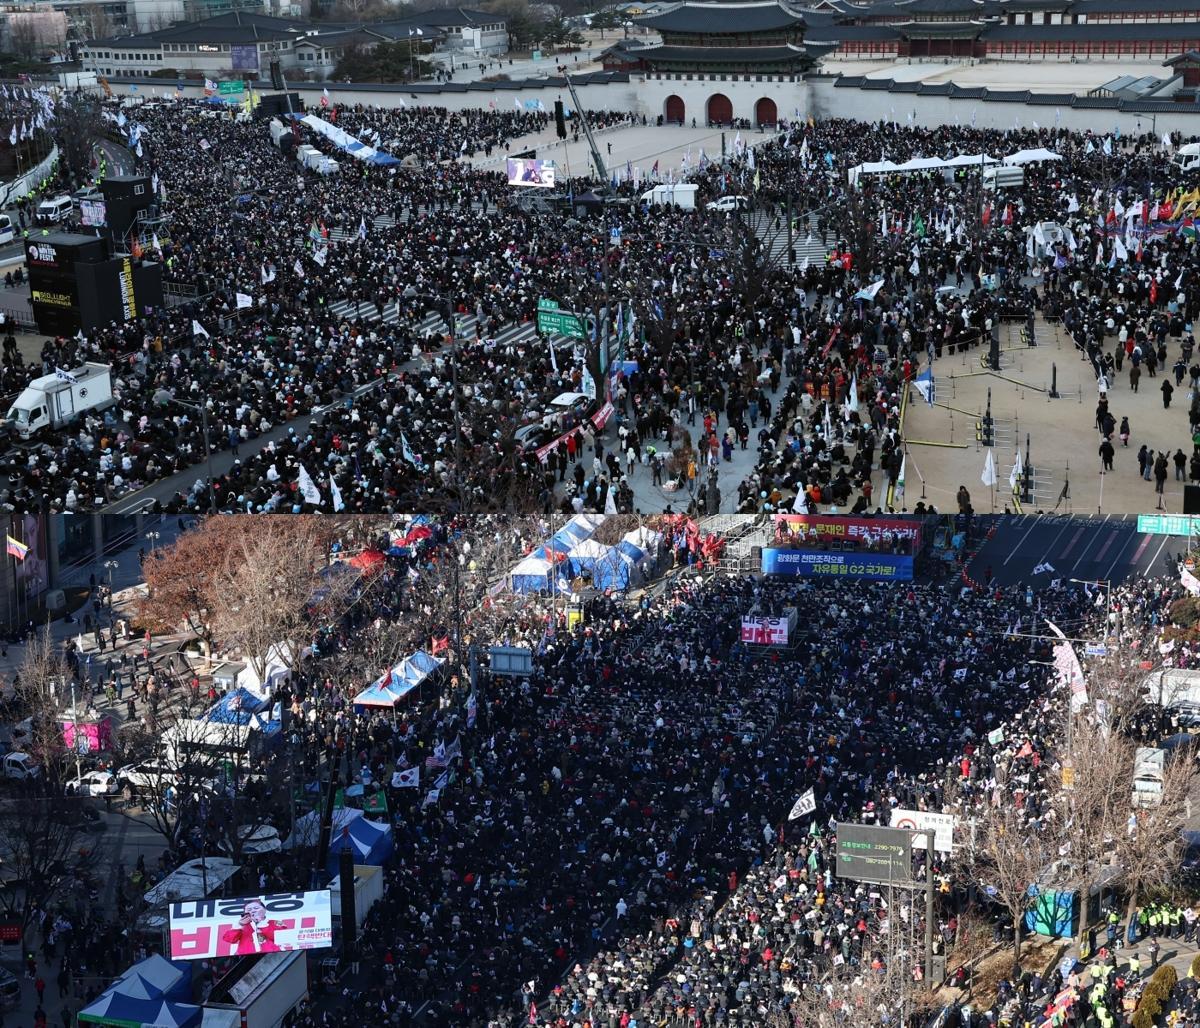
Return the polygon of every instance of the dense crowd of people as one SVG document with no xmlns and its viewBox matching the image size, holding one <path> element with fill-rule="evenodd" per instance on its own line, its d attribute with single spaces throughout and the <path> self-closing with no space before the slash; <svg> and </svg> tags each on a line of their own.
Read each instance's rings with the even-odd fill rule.
<svg viewBox="0 0 1200 1028">
<path fill-rule="evenodd" d="M 634 598 L 597 594 L 582 602 L 582 618 L 563 599 L 494 588 L 507 569 L 541 547 L 561 522 L 500 517 L 414 517 L 374 539 L 369 526 L 350 527 L 343 545 L 386 554 L 314 628 L 309 656 L 275 689 L 291 713 L 287 748 L 256 757 L 246 784 L 257 810 L 286 831 L 285 762 L 292 761 L 300 795 L 319 797 L 325 777 L 383 786 L 392 831 L 395 854 L 384 863 L 384 898 L 371 910 L 356 946 L 362 974 L 313 979 L 312 1000 L 290 1018 L 296 1028 L 358 1024 L 591 1026 L 640 1024 L 807 1027 L 822 1008 L 851 1023 L 857 1005 L 895 1002 L 897 984 L 923 980 L 924 898 L 839 878 L 834 857 L 838 822 L 889 824 L 894 808 L 956 813 L 963 823 L 1011 801 L 1033 819 L 1047 816 L 1048 776 L 1057 774 L 1065 693 L 1040 666 L 1051 652 L 1028 628 L 1049 618 L 1076 637 L 1109 632 L 1109 645 L 1132 658 L 1180 668 L 1200 667 L 1200 649 L 1185 641 L 1162 655 L 1158 641 L 1183 588 L 1165 579 L 1136 579 L 1105 592 L 1049 579 L 1037 591 L 976 584 L 811 582 L 698 572 L 702 536 L 685 516 L 652 519 L 642 532 L 648 574 L 679 568 L 663 587 Z M 380 671 L 381 654 L 408 654 L 420 648 L 449 656 L 442 675 L 392 709 L 355 706 L 353 696 Z M 158 865 L 139 865 L 140 889 L 230 834 L 221 803 L 188 807 Z M 934 908 L 936 951 L 949 952 L 969 898 L 949 854 L 916 852 L 913 874 L 939 883 Z M 968 1014 L 970 1027 L 1032 1021 L 1069 976 L 1002 981 L 994 1010 Z M 452 652 L 459 631 L 478 644 L 527 645 L 535 655 L 529 676 L 468 675 Z M 759 648 L 741 642 L 741 616 L 751 611 L 777 616 L 794 607 L 800 615 L 786 647 Z M 308 881 L 311 849 L 247 858 L 253 875 L 277 889 Z M 1095 999 L 1116 1007 L 1135 976 L 1123 969 Z M 122 915 L 137 914 L 137 891 L 121 886 Z M 1146 907 L 1150 927 L 1184 911 Z M 160 702 L 144 694 L 136 712 L 154 716 Z M 599 536 L 617 539 L 631 522 L 619 519 Z M 1152 737 L 1177 730 L 1165 719 L 1146 726 Z M 793 805 L 811 789 L 812 803 L 795 817 Z M 79 654 L 76 676 L 95 680 Z M 990 911 L 1001 938 L 1004 914 Z"/>
<path fill-rule="evenodd" d="M 241 460 L 213 484 L 218 509 L 236 511 L 317 506 L 298 492 L 303 465 L 327 509 L 400 509 L 450 494 L 480 510 L 520 501 L 526 509 L 606 509 L 610 494 L 628 508 L 638 476 L 654 477 L 647 493 L 702 511 L 723 493 L 742 510 L 875 508 L 901 469 L 898 413 L 906 381 L 943 353 L 984 345 L 997 322 L 1042 309 L 1063 321 L 1113 393 L 1123 364 L 1191 373 L 1194 245 L 1178 227 L 1178 194 L 1168 146 L 1150 137 L 1116 140 L 1046 129 L 1002 132 L 965 127 L 865 126 L 843 119 L 791 124 L 752 149 L 737 140 L 727 161 L 703 161 L 679 173 L 701 186 L 696 210 L 631 203 L 582 215 L 517 202 L 496 162 L 480 158 L 554 133 L 548 111 L 337 107 L 317 111 L 404 162 L 384 168 L 343 157 L 338 175 L 300 171 L 271 142 L 263 123 L 222 120 L 204 105 L 178 101 L 131 110 L 124 130 L 141 125 L 139 170 L 151 175 L 168 220 L 157 241 L 167 283 L 196 291 L 196 300 L 80 339 L 49 342 L 37 372 L 87 357 L 114 362 L 116 408 L 47 438 L 45 447 L 8 458 L 9 499 L 17 505 L 89 511 L 161 478 L 196 467 L 166 504 L 172 509 L 204 508 L 201 419 L 170 402 L 174 398 L 208 407 L 209 445 Z M 980 190 L 978 170 L 847 179 L 848 169 L 864 162 L 932 154 L 1003 153 L 1035 145 L 1055 147 L 1062 160 L 1026 164 L 1024 186 L 1001 194 Z M 546 297 L 600 315 L 604 336 L 624 341 L 607 375 L 596 342 L 545 339 L 534 328 L 537 303 Z M 565 456 L 568 425 L 554 419 L 550 401 L 563 392 L 586 392 L 597 464 Z M 775 244 L 790 210 L 799 235 L 819 235 L 829 259 L 798 261 Z M 754 449 L 758 467 L 747 480 L 704 489 L 735 449 Z M 733 193 L 753 196 L 753 209 L 741 215 L 706 210 L 705 200 Z M 614 169 L 617 196 L 634 200 L 646 184 L 626 169 Z M 383 320 L 336 312 L 343 301 L 375 305 Z M 1126 171 L 1121 187 L 1107 191 L 1100 173 L 1116 159 Z M 334 154 L 327 139 L 299 126 L 297 139 Z M 593 111 L 595 123 L 618 127 L 633 115 Z M 456 346 L 445 348 L 446 315 L 455 310 Z M 573 197 L 589 186 L 580 178 L 565 185 Z M 1188 406 L 1191 429 L 1200 426 L 1200 407 Z M 1155 185 L 1142 210 L 1143 182 Z"/>
</svg>

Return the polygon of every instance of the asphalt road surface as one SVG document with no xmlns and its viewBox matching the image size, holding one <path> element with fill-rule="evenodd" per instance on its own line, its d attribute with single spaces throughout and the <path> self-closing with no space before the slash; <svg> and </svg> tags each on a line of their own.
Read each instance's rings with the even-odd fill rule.
<svg viewBox="0 0 1200 1028">
<path fill-rule="evenodd" d="M 1136 515 L 1079 516 L 1081 515 L 1045 515 L 989 518 L 996 532 L 979 550 L 968 566 L 968 573 L 975 581 L 984 582 L 988 567 L 999 585 L 1022 584 L 1045 585 L 1054 578 L 1106 581 L 1116 584 L 1134 578 L 1175 573 L 1174 559 L 1188 544 L 1183 537 L 1138 533 Z"/>
</svg>

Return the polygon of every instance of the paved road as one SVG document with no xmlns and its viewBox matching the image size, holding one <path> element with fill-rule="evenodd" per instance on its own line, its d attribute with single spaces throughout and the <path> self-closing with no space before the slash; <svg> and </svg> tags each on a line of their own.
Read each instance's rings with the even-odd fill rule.
<svg viewBox="0 0 1200 1028">
<path fill-rule="evenodd" d="M 997 527 L 994 536 L 984 544 L 968 567 L 968 574 L 977 581 L 983 581 L 989 566 L 998 584 L 1046 584 L 1055 577 L 1111 581 L 1115 584 L 1134 578 L 1174 573 L 1173 559 L 1185 546 L 1184 538 L 1138 533 L 1136 515 L 1110 515 L 1099 517 L 1053 514 L 989 519 Z M 1035 572 L 1037 568 L 1047 564 L 1054 570 Z"/>
</svg>

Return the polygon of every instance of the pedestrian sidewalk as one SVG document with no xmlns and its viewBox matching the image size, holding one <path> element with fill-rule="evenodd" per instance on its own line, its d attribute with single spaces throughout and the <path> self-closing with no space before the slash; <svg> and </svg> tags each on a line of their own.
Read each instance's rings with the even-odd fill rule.
<svg viewBox="0 0 1200 1028">
<path fill-rule="evenodd" d="M 127 548 L 94 561 L 90 566 L 77 569 L 71 576 L 64 576 L 64 585 L 88 586 L 91 575 L 97 585 L 111 582 L 114 598 L 114 615 L 131 614 L 133 597 L 126 592 L 143 582 L 139 549 L 149 554 L 153 549 L 172 543 L 179 535 L 177 518 L 170 518 L 152 526 L 150 532 L 157 533 L 157 538 L 136 541 Z M 111 623 L 107 604 L 100 605 L 93 591 L 92 597 L 67 617 L 58 617 L 49 623 L 51 642 L 60 649 L 73 638 L 84 652 L 99 653 L 92 634 L 84 632 L 85 618 L 90 615 L 106 627 Z M 0 647 L 0 678 L 8 683 L 24 659 L 28 645 L 25 641 Z M 114 562 L 111 569 L 104 565 L 108 562 Z M 118 635 L 118 653 L 121 642 Z"/>
</svg>

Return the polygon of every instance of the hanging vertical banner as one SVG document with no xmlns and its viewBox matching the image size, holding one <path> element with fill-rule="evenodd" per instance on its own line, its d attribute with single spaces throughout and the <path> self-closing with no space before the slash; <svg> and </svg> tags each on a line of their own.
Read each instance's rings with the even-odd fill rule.
<svg viewBox="0 0 1200 1028">
<path fill-rule="evenodd" d="M 1047 621 L 1049 628 L 1062 641 L 1054 645 L 1054 663 L 1061 682 L 1070 692 L 1072 710 L 1076 711 L 1083 707 L 1088 701 L 1086 682 L 1081 665 L 1073 646 L 1058 627 L 1053 622 Z"/>
</svg>

